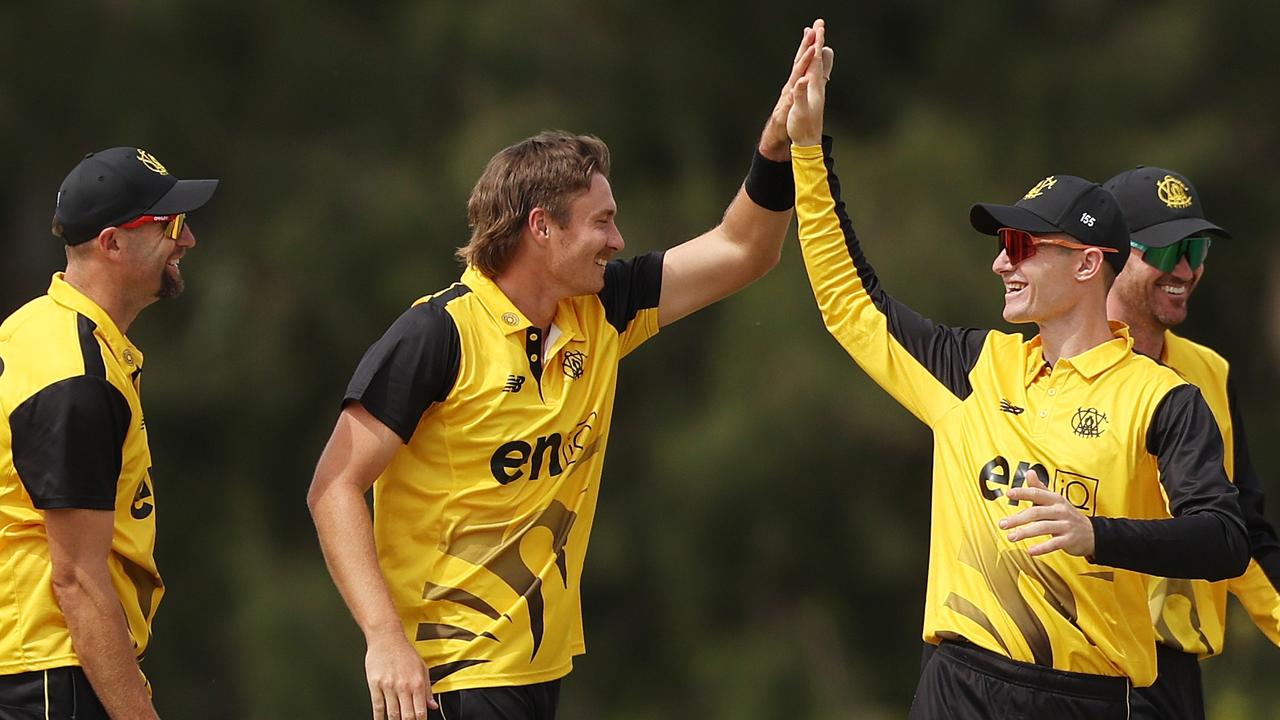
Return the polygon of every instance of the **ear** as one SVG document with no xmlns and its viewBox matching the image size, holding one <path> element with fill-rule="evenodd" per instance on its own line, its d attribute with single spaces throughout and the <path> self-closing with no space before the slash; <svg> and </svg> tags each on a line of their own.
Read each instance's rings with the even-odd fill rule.
<svg viewBox="0 0 1280 720">
<path fill-rule="evenodd" d="M 526 221 L 526 227 L 532 236 L 535 243 L 542 245 L 548 241 L 550 232 L 551 220 L 546 210 L 541 207 L 535 207 L 529 214 Z"/>
<path fill-rule="evenodd" d="M 1088 248 L 1082 253 L 1075 273 L 1075 277 L 1078 282 L 1087 282 L 1102 274 L 1102 270 L 1105 264 L 1104 254 L 1100 249 L 1094 248 Z"/>
<path fill-rule="evenodd" d="M 122 235 L 119 229 L 115 227 L 107 227 L 102 230 L 97 237 L 90 241 L 102 252 L 106 254 L 118 254 L 122 248 L 121 241 Z"/>
</svg>

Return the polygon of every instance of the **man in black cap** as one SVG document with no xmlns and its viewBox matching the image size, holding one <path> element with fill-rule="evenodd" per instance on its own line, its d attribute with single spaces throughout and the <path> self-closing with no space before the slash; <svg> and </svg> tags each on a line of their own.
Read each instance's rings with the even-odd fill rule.
<svg viewBox="0 0 1280 720">
<path fill-rule="evenodd" d="M 149 473 L 151 460 L 139 394 L 143 355 L 125 335 L 138 313 L 157 299 L 178 296 L 183 286 L 179 262 L 196 241 L 184 215 L 206 204 L 216 188 L 217 180 L 177 180 L 153 155 L 139 148 L 119 147 L 86 156 L 64 180 L 57 197 L 52 233 L 66 242 L 67 268 L 53 277 L 48 293 L 22 306 L 0 326 L 0 582 L 0 718 L 155 718 L 149 687 L 137 663 L 150 642 L 150 624 L 164 589 L 154 559 L 156 492 Z"/>
<path fill-rule="evenodd" d="M 992 268 L 1004 284 L 1004 320 L 1038 325 L 1036 337 L 938 325 L 889 297 L 862 251 L 841 198 L 828 140 L 821 135 L 825 82 L 811 74 L 797 89 L 789 120 L 801 248 L 825 326 L 866 372 L 933 431 L 935 446 L 929 574 L 923 636 L 930 647 L 910 714 L 911 718 L 1126 718 L 1129 684 L 1149 685 L 1155 677 L 1154 632 L 1147 611 L 1146 574 L 1217 579 L 1237 575 L 1245 568 L 1247 540 L 1235 493 L 1222 467 L 1222 443 L 1211 413 L 1198 391 L 1171 371 L 1131 351 L 1132 341 L 1121 325 L 1108 325 L 1105 306 L 1108 288 L 1129 254 L 1128 233 L 1114 198 L 1094 182 L 1055 174 L 1036 183 L 1014 206 L 975 204 L 969 217 L 975 230 L 1000 238 Z"/>
<path fill-rule="evenodd" d="M 1204 217 L 1200 196 L 1186 177 L 1168 169 L 1140 166 L 1116 175 L 1103 186 L 1117 198 L 1127 221 L 1133 252 L 1108 297 L 1108 317 L 1128 324 L 1135 351 L 1160 361 L 1199 388 L 1213 412 L 1224 440 L 1224 466 L 1236 484 L 1249 538 L 1251 561 L 1245 574 L 1224 583 L 1165 578 L 1153 585 L 1151 601 L 1157 637 L 1158 678 L 1152 686 L 1134 689 L 1132 701 L 1133 717 L 1170 720 L 1205 718 L 1204 703 L 1198 660 L 1222 652 L 1228 590 L 1235 594 L 1267 637 L 1280 645 L 1280 631 L 1274 614 L 1280 606 L 1280 539 L 1263 514 L 1263 491 L 1252 465 L 1227 361 L 1212 350 L 1171 332 L 1186 319 L 1190 298 L 1203 275 L 1207 253 L 1214 239 L 1230 239 L 1230 234 Z"/>
</svg>

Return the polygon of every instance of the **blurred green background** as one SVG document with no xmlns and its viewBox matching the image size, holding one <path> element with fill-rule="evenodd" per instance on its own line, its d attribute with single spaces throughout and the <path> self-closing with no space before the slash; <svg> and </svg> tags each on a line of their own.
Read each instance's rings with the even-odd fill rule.
<svg viewBox="0 0 1280 720">
<path fill-rule="evenodd" d="M 918 2 L 700 4 L 691 2 L 337 2 L 333 0 L 23 0 L 0 4 L 0 129 L 4 171 L 0 178 L 0 313 L 42 293 L 64 258 L 48 227 L 58 182 L 85 152 L 123 144 L 147 147 L 179 177 L 221 177 L 217 197 L 191 220 L 200 244 L 184 261 L 187 294 L 146 310 L 129 334 L 148 356 L 145 392 L 160 505 L 159 561 L 169 587 L 145 665 L 166 718 L 367 718 L 362 639 L 326 575 L 303 498 L 347 380 L 363 351 L 414 298 L 448 285 L 460 273 L 451 251 L 466 240 L 465 200 L 486 159 L 502 147 L 547 127 L 595 133 L 610 143 L 627 254 L 667 247 L 712 227 L 736 190 L 806 22 L 823 15 L 838 57 L 827 114 L 845 193 L 866 250 L 892 293 L 943 323 L 998 326 L 1001 291 L 989 268 L 992 242 L 968 228 L 967 207 L 976 200 L 1011 202 L 1047 173 L 1071 173 L 1099 180 L 1140 162 L 1180 169 L 1195 182 L 1211 217 L 1237 235 L 1216 245 L 1184 331 L 1232 359 L 1260 475 L 1279 499 L 1275 367 L 1280 345 L 1276 203 L 1280 96 L 1274 91 L 1280 4 L 1232 2 Z M 666 330 L 623 364 L 611 452 L 584 584 L 588 650 L 563 688 L 562 718 L 902 718 L 917 678 L 928 528 L 931 435 L 864 376 L 822 329 L 792 240 L 779 267 L 755 286 Z M 1233 612 L 1226 655 L 1204 664 L 1211 718 L 1272 718 L 1280 700 L 1273 649 L 1241 613 Z"/>
</svg>

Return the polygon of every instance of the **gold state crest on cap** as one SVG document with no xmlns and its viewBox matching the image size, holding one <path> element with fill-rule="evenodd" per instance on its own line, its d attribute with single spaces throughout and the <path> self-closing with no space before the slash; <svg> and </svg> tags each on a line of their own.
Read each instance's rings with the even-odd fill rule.
<svg viewBox="0 0 1280 720">
<path fill-rule="evenodd" d="M 1189 207 L 1193 204 L 1193 199 L 1186 184 L 1171 175 L 1166 175 L 1157 184 L 1157 191 L 1159 199 L 1168 207 L 1177 209 Z"/>
<path fill-rule="evenodd" d="M 1028 200 L 1036 198 L 1040 196 L 1046 191 L 1054 186 L 1057 183 L 1056 176 L 1049 176 L 1038 183 L 1024 195 L 1023 200 Z"/>
<path fill-rule="evenodd" d="M 137 158 L 145 167 L 154 172 L 161 175 L 169 175 L 167 169 L 152 155 L 148 152 L 139 148 L 137 151 Z"/>
</svg>

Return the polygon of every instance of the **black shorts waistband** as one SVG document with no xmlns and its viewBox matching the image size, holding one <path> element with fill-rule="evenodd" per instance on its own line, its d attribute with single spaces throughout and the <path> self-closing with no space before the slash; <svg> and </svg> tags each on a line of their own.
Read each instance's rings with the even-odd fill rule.
<svg viewBox="0 0 1280 720">
<path fill-rule="evenodd" d="M 975 670 L 1011 683 L 1056 693 L 1107 700 L 1127 697 L 1129 686 L 1128 678 L 1073 672 L 1015 661 L 967 642 L 942 640 L 936 653 L 964 664 Z"/>
</svg>

